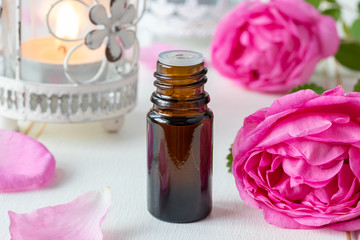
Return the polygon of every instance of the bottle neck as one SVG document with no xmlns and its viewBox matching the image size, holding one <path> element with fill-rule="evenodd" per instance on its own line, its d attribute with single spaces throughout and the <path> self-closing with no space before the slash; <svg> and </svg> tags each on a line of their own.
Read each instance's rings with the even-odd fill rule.
<svg viewBox="0 0 360 240">
<path fill-rule="evenodd" d="M 207 111 L 207 104 L 210 100 L 209 96 L 204 89 L 204 85 L 207 81 L 206 76 L 207 70 L 203 63 L 192 66 L 170 66 L 158 62 L 157 66 L 157 70 L 154 75 L 156 79 L 154 83 L 157 89 L 152 95 L 151 99 L 154 104 L 153 109 L 161 114 L 172 116 L 192 116 L 201 114 Z"/>
</svg>

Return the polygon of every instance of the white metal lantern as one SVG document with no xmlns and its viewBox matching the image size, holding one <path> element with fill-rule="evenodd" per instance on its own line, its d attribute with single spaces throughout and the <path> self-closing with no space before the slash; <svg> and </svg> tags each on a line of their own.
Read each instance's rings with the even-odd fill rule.
<svg viewBox="0 0 360 240">
<path fill-rule="evenodd" d="M 148 0 L 147 11 L 141 24 L 146 30 L 158 36 L 165 36 L 185 38 L 204 38 L 212 36 L 213 31 L 220 18 L 232 7 L 241 0 Z"/>
<path fill-rule="evenodd" d="M 139 47 L 136 35 L 136 25 L 141 17 L 145 6 L 145 1 L 132 0 L 2 0 L 2 55 L 0 83 L 0 115 L 8 119 L 41 122 L 66 123 L 97 121 L 119 122 L 136 105 L 137 83 L 137 66 Z"/>
</svg>

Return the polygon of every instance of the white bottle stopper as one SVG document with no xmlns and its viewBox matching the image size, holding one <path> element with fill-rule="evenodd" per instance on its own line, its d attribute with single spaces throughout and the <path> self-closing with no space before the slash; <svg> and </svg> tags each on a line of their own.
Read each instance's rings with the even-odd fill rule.
<svg viewBox="0 0 360 240">
<path fill-rule="evenodd" d="M 175 66 L 192 66 L 197 65 L 203 63 L 203 55 L 200 53 L 192 51 L 182 50 L 177 50 L 173 51 L 169 51 L 163 52 L 159 55 L 159 62 L 166 65 Z"/>
</svg>

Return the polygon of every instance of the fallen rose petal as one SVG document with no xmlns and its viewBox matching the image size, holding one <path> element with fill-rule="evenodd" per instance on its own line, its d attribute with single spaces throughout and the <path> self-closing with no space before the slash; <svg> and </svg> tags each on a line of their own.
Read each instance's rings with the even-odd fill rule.
<svg viewBox="0 0 360 240">
<path fill-rule="evenodd" d="M 104 238 L 100 227 L 111 205 L 110 191 L 107 190 L 102 192 L 96 191 L 89 192 L 69 203 L 55 206 L 42 208 L 26 214 L 20 214 L 9 211 L 11 240 L 28 240 L 32 239 L 41 240 L 59 239 L 64 240 L 100 240 Z"/>
<path fill-rule="evenodd" d="M 20 133 L 8 130 L 0 130 L 0 192 L 10 192 L 26 190 L 37 188 L 43 185 L 50 179 L 54 172 L 55 166 L 55 160 L 53 156 L 44 145 L 34 139 Z"/>
</svg>

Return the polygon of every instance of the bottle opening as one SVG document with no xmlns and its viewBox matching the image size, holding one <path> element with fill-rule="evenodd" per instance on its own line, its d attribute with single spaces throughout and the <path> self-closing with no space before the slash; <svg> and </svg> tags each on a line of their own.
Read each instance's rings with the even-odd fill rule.
<svg viewBox="0 0 360 240">
<path fill-rule="evenodd" d="M 172 51 L 169 51 L 163 52 L 159 54 L 159 61 L 160 63 L 172 66 L 192 66 L 197 65 L 203 63 L 203 55 L 200 53 L 192 51 L 182 50 L 176 50 Z"/>
</svg>

